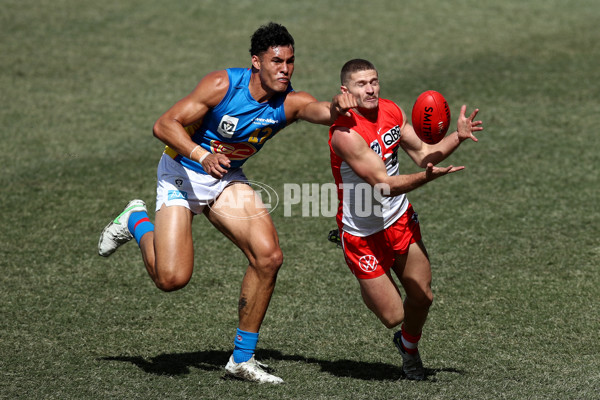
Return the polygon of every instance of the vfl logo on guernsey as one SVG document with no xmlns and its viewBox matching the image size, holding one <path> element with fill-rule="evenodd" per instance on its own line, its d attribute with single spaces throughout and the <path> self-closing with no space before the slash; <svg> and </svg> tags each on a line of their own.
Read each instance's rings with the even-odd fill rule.
<svg viewBox="0 0 600 400">
<path fill-rule="evenodd" d="M 381 157 L 382 156 L 382 152 L 381 147 L 378 140 L 373 140 L 375 141 L 371 142 L 370 147 L 375 153 Z"/>
<path fill-rule="evenodd" d="M 220 153 L 225 155 L 229 158 L 233 160 L 243 160 L 248 158 L 257 152 L 256 148 L 250 144 L 244 142 L 236 143 L 226 143 L 215 140 L 211 140 L 210 145 L 213 153 Z"/>
<path fill-rule="evenodd" d="M 219 123 L 217 130 L 219 134 L 226 138 L 231 138 L 235 132 L 239 119 L 231 116 L 224 115 Z"/>
<path fill-rule="evenodd" d="M 388 131 L 383 134 L 382 136 L 382 140 L 386 147 L 386 149 L 398 142 L 400 138 L 400 129 L 398 125 L 395 126 Z"/>
</svg>

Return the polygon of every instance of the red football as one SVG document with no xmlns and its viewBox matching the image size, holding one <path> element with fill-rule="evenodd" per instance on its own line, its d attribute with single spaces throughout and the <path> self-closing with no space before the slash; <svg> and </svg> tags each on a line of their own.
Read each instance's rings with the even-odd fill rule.
<svg viewBox="0 0 600 400">
<path fill-rule="evenodd" d="M 443 95 L 433 90 L 429 90 L 419 95 L 412 109 L 412 124 L 416 133 L 423 142 L 430 144 L 435 144 L 442 140 L 446 134 L 448 130 L 451 118 L 450 110 L 447 102 Z"/>
</svg>

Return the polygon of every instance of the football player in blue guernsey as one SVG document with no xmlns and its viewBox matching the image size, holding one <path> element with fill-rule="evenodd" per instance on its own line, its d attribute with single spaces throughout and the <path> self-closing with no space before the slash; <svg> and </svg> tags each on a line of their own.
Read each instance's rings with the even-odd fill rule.
<svg viewBox="0 0 600 400">
<path fill-rule="evenodd" d="M 234 339 L 234 350 L 225 368 L 227 376 L 262 383 L 282 383 L 282 379 L 272 374 L 254 356 L 260 329 L 275 286 L 277 274 L 283 260 L 276 230 L 266 207 L 259 196 L 251 187 L 241 168 L 245 161 L 260 150 L 267 141 L 292 122 L 302 120 L 329 126 L 340 115 L 357 106 L 355 98 L 348 94 L 336 95 L 331 102 L 319 102 L 308 93 L 293 90 L 290 83 L 294 68 L 294 40 L 285 27 L 274 22 L 259 28 L 251 38 L 251 69 L 234 68 L 212 72 L 205 76 L 191 93 L 179 101 L 163 114 L 154 125 L 153 134 L 167 146 L 158 166 L 157 196 L 154 225 L 149 218 L 143 200 L 132 200 L 122 212 L 104 228 L 99 241 L 99 255 L 108 257 L 121 245 L 134 238 L 139 245 L 146 270 L 158 288 L 164 291 L 172 291 L 183 288 L 191 279 L 194 263 L 194 251 L 191 226 L 194 216 L 202 214 L 244 253 L 249 263 L 242 282 L 238 307 L 239 323 Z"/>
</svg>

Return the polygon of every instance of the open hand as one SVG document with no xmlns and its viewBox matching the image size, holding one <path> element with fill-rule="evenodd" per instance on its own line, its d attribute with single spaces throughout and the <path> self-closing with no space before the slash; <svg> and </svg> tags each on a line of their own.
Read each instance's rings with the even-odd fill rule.
<svg viewBox="0 0 600 400">
<path fill-rule="evenodd" d="M 480 109 L 475 109 L 468 118 L 465 116 L 466 112 L 466 105 L 462 105 L 460 113 L 457 123 L 457 127 L 458 137 L 461 142 L 469 138 L 477 143 L 478 139 L 472 133 L 483 130 L 482 121 L 473 121 Z"/>
<path fill-rule="evenodd" d="M 457 172 L 462 170 L 466 167 L 461 166 L 456 167 L 451 165 L 447 167 L 435 167 L 432 163 L 428 163 L 426 169 L 426 177 L 428 182 L 446 174 Z"/>
</svg>

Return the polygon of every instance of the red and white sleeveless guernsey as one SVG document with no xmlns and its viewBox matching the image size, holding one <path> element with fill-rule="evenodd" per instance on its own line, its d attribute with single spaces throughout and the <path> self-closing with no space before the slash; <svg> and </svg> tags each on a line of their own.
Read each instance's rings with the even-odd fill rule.
<svg viewBox="0 0 600 400">
<path fill-rule="evenodd" d="M 398 175 L 397 153 L 401 134 L 400 129 L 403 124 L 403 114 L 399 107 L 392 101 L 385 99 L 379 99 L 378 117 L 376 121 L 371 121 L 351 110 L 351 117 L 340 116 L 329 129 L 329 143 L 332 173 L 335 180 L 339 203 L 336 219 L 340 229 L 355 236 L 365 237 L 385 229 L 391 225 L 406 212 L 409 202 L 404 194 L 393 197 L 383 197 L 367 183 L 354 172 L 348 164 L 336 155 L 331 145 L 332 133 L 336 127 L 346 127 L 360 134 L 372 150 L 381 157 L 385 165 L 389 176 Z"/>
</svg>

